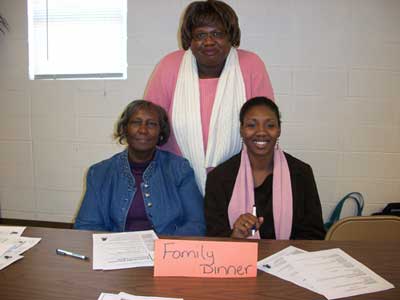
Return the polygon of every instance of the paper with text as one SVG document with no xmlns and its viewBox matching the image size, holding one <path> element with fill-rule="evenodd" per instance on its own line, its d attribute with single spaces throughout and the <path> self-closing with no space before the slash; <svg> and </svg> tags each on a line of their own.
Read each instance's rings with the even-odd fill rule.
<svg viewBox="0 0 400 300">
<path fill-rule="evenodd" d="M 133 295 L 122 292 L 121 293 L 120 291 L 119 296 L 121 296 L 121 300 L 183 300 L 183 298 L 173 298 L 161 297 L 145 296 L 141 296 Z"/>
<path fill-rule="evenodd" d="M 249 277 L 256 277 L 257 271 L 257 262 L 258 244 L 253 242 L 232 242 L 210 241 L 180 240 L 163 239 L 155 241 L 155 251 L 154 276 L 175 276 L 198 277 L 232 278 Z"/>
<path fill-rule="evenodd" d="M 26 228 L 27 227 L 19 226 L 0 226 L 0 234 L 4 234 L 17 236 L 21 236 L 23 232 Z"/>
<path fill-rule="evenodd" d="M 395 287 L 390 283 L 350 256 L 341 249 L 332 249 L 305 253 L 296 255 L 292 255 L 287 257 L 288 262 L 293 265 L 306 280 L 322 294 L 329 299 L 334 299 L 381 291 L 393 288 Z"/>
<path fill-rule="evenodd" d="M 307 282 L 303 276 L 299 274 L 299 271 L 292 265 L 288 262 L 286 258 L 291 255 L 294 255 L 303 253 L 307 253 L 307 251 L 297 248 L 293 246 L 290 246 L 270 256 L 259 261 L 257 264 L 258 269 L 265 272 L 276 276 L 280 278 L 294 283 L 305 288 L 315 291 L 311 284 Z"/>
<path fill-rule="evenodd" d="M 11 252 L 15 254 L 22 254 L 28 250 L 33 247 L 41 241 L 41 238 L 20 237 L 8 236 L 0 236 L 0 242 L 1 244 L 3 240 L 7 243 L 11 243 L 12 245 L 7 251 L 7 253 Z"/>
<path fill-rule="evenodd" d="M 7 238 L 2 238 L 0 235 L 0 255 L 2 255 L 8 251 L 14 244 Z"/>
<path fill-rule="evenodd" d="M 101 293 L 98 299 L 99 300 L 121 300 L 121 297 L 117 294 L 105 293 Z"/>
<path fill-rule="evenodd" d="M 101 293 L 98 299 L 99 300 L 183 300 L 183 298 L 171 298 L 161 297 L 143 296 L 139 296 L 126 293 L 122 292 L 118 293 L 120 294 L 102 293 Z"/>
<path fill-rule="evenodd" d="M 7 254 L 7 253 L 0 256 L 0 270 L 4 269 L 5 268 L 16 261 L 23 258 L 23 256 L 16 254 L 11 253 Z"/>
<path fill-rule="evenodd" d="M 93 269 L 96 270 L 107 270 L 128 268 L 148 266 L 153 266 L 154 248 L 154 240 L 159 239 L 153 230 L 149 230 L 147 231 L 127 232 L 117 233 L 93 234 Z"/>
<path fill-rule="evenodd" d="M 23 231 L 21 228 L 17 229 L 12 229 L 3 230 L 0 236 L 0 270 L 1 270 L 8 266 L 12 263 L 22 258 L 21 254 L 33 247 L 42 239 L 40 238 L 33 238 L 18 236 Z"/>
<path fill-rule="evenodd" d="M 0 235 L 0 270 L 1 270 L 8 266 L 12 263 L 22 258 L 21 254 L 36 245 L 42 238 L 34 238 L 22 237 L 11 235 Z"/>
</svg>

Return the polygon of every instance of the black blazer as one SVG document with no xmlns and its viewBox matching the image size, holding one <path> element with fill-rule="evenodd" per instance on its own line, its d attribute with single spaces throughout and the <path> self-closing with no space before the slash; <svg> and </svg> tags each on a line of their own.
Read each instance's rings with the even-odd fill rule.
<svg viewBox="0 0 400 300">
<path fill-rule="evenodd" d="M 323 224 L 321 205 L 315 181 L 311 167 L 307 164 L 286 153 L 285 154 L 289 168 L 291 180 L 293 197 L 293 212 L 292 229 L 290 239 L 323 239 L 326 233 Z M 205 202 L 205 213 L 208 236 L 219 236 L 223 237 L 230 236 L 232 231 L 230 227 L 228 216 L 228 207 L 232 194 L 237 174 L 240 166 L 241 154 L 239 153 L 217 167 L 208 174 L 206 183 Z M 275 233 L 273 229 L 270 234 L 264 238 L 275 239 Z M 272 213 L 272 200 L 271 205 L 270 215 Z M 273 227 L 273 223 L 268 225 Z"/>
</svg>

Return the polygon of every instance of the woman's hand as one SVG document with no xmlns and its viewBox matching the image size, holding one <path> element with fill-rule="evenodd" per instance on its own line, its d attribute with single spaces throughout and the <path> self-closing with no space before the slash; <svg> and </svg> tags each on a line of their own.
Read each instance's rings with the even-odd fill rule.
<svg viewBox="0 0 400 300">
<path fill-rule="evenodd" d="M 254 228 L 258 231 L 263 222 L 263 217 L 257 217 L 249 213 L 245 213 L 247 214 L 242 214 L 235 222 L 233 226 L 233 228 L 231 236 L 233 238 L 246 238 L 252 234 L 252 229 Z"/>
</svg>

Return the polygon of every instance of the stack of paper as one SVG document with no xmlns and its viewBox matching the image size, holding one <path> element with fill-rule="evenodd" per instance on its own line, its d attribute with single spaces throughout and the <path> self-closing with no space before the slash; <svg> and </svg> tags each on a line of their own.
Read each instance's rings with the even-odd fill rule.
<svg viewBox="0 0 400 300">
<path fill-rule="evenodd" d="M 22 258 L 21 254 L 36 245 L 41 239 L 37 238 L 21 237 L 22 232 L 24 231 L 26 227 L 0 226 L 0 271 L 14 262 Z"/>
<path fill-rule="evenodd" d="M 329 299 L 334 299 L 368 293 L 381 291 L 394 288 L 394 286 L 340 249 L 334 249 L 311 252 L 307 252 L 292 246 L 290 246 L 283 250 L 258 262 L 258 269 L 294 283 L 298 285 L 323 295 Z"/>
<path fill-rule="evenodd" d="M 139 296 L 129 294 L 121 292 L 119 294 L 103 293 L 99 296 L 98 300 L 183 300 L 183 298 L 171 298 L 159 297 Z"/>
<path fill-rule="evenodd" d="M 126 232 L 118 233 L 93 234 L 93 270 L 108 270 L 128 268 L 148 266 L 153 266 L 154 250 L 154 240 L 159 239 L 153 230 L 149 230 L 147 231 Z"/>
</svg>

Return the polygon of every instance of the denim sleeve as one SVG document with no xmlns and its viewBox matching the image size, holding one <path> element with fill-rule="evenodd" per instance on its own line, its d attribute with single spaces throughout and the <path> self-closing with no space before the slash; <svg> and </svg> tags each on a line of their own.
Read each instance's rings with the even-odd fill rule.
<svg viewBox="0 0 400 300">
<path fill-rule="evenodd" d="M 185 160 L 182 163 L 179 169 L 181 174 L 179 177 L 178 189 L 179 197 L 181 201 L 184 212 L 184 220 L 181 226 L 177 227 L 174 235 L 191 236 L 205 236 L 205 226 L 204 211 L 203 198 L 198 188 L 195 178 L 193 169 L 190 167 L 189 162 Z"/>
<path fill-rule="evenodd" d="M 95 179 L 95 170 L 91 167 L 87 174 L 86 186 L 86 190 L 79 212 L 75 221 L 74 228 L 84 230 L 89 230 L 108 231 L 105 224 L 102 212 L 102 207 L 101 199 L 98 195 L 98 191 L 96 190 Z"/>
</svg>

